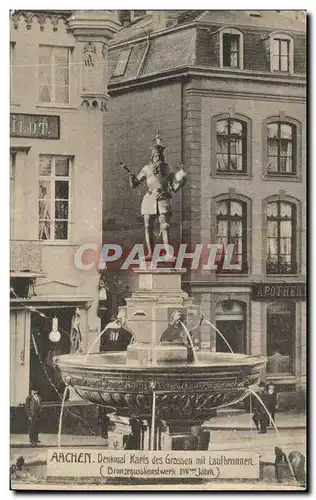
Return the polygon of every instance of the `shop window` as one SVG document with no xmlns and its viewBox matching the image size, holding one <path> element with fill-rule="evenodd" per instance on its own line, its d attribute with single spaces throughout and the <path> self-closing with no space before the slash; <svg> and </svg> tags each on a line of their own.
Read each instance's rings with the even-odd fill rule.
<svg viewBox="0 0 316 500">
<path fill-rule="evenodd" d="M 247 124 L 242 121 L 230 118 L 227 118 L 216 121 L 216 163 L 217 173 L 246 173 L 247 169 Z"/>
<path fill-rule="evenodd" d="M 288 73 L 293 72 L 293 39 L 289 35 L 283 34 L 274 34 L 270 39 L 270 64 L 272 72 L 283 72 Z"/>
<path fill-rule="evenodd" d="M 216 327 L 221 333 L 223 337 L 220 336 L 218 332 L 216 335 L 216 352 L 230 352 L 227 343 L 229 344 L 234 353 L 246 353 L 246 348 L 247 344 L 246 339 L 246 305 L 244 302 L 233 300 L 225 300 L 216 304 Z"/>
<path fill-rule="evenodd" d="M 267 125 L 267 135 L 268 157 L 268 163 L 267 174 L 296 174 L 296 156 L 297 146 L 296 142 L 297 134 L 296 126 L 290 123 L 283 122 L 282 121 L 269 123 Z"/>
<path fill-rule="evenodd" d="M 39 70 L 38 74 L 39 78 L 39 102 L 43 103 L 60 104 L 68 104 L 70 101 L 70 57 L 71 49 L 63 47 L 39 46 Z"/>
<path fill-rule="evenodd" d="M 285 374 L 294 373 L 295 349 L 295 303 L 291 301 L 276 301 L 269 304 L 267 308 L 267 373 L 287 373 Z"/>
<path fill-rule="evenodd" d="M 40 163 L 39 167 L 40 171 L 39 186 L 39 240 L 67 240 L 69 236 L 70 191 L 71 175 L 71 161 L 69 157 L 64 156 L 40 155 Z"/>
<path fill-rule="evenodd" d="M 274 201 L 267 204 L 267 230 L 266 249 L 267 253 L 266 270 L 267 274 L 281 274 L 296 273 L 296 208 L 295 204 L 283 201 Z"/>
<path fill-rule="evenodd" d="M 239 267 L 237 270 L 228 272 L 235 272 L 240 273 L 247 272 L 247 208 L 246 203 L 236 199 L 227 199 L 216 202 L 216 241 L 222 247 L 221 254 L 223 257 L 229 244 L 234 244 L 234 250 L 231 263 Z M 225 272 L 220 264 L 218 266 L 218 272 Z"/>
<path fill-rule="evenodd" d="M 220 32 L 220 66 L 223 67 L 237 69 L 243 69 L 243 34 L 239 31 L 233 28 L 223 28 Z"/>
</svg>

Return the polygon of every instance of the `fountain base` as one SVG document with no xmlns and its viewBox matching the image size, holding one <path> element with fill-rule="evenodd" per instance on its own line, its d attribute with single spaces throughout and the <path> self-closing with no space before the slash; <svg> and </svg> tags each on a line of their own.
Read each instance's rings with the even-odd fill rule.
<svg viewBox="0 0 316 500">
<path fill-rule="evenodd" d="M 162 429 L 160 423 L 165 422 L 169 428 L 173 425 L 200 425 L 211 417 L 217 408 L 233 404 L 247 396 L 249 385 L 258 383 L 261 370 L 266 363 L 263 358 L 241 354 L 221 353 L 198 351 L 197 356 L 189 330 L 200 324 L 199 307 L 193 305 L 192 300 L 181 288 L 182 269 L 158 268 L 137 271 L 140 286 L 127 301 L 125 312 L 126 326 L 134 335 L 134 342 L 128 346 L 127 352 L 114 352 L 95 353 L 88 356 L 83 354 L 64 355 L 56 358 L 56 363 L 60 368 L 64 381 L 71 386 L 78 396 L 91 403 L 115 408 L 117 417 L 132 419 L 135 428 L 131 440 L 134 446 L 144 449 L 159 449 Z M 136 427 L 135 420 L 141 423 L 141 433 L 135 431 Z"/>
</svg>

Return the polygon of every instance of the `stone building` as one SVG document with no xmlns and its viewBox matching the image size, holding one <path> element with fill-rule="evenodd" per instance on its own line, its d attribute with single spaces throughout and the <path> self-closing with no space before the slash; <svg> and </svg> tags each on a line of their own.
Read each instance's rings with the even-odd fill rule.
<svg viewBox="0 0 316 500">
<path fill-rule="evenodd" d="M 217 271 L 187 271 L 182 285 L 202 306 L 204 316 L 220 329 L 235 351 L 267 356 L 268 361 L 263 380 L 273 380 L 281 391 L 293 393 L 305 388 L 306 322 L 305 282 L 306 268 L 306 122 L 306 20 L 303 12 L 261 11 L 171 11 L 124 12 L 124 26 L 109 45 L 109 103 L 105 131 L 104 151 L 106 179 L 103 192 L 103 232 L 105 241 L 120 242 L 129 247 L 143 238 L 140 210 L 141 193 L 129 192 L 127 175 L 120 168 L 119 163 L 124 161 L 136 174 L 149 158 L 149 148 L 158 130 L 166 145 L 166 160 L 174 167 L 182 163 L 187 167 L 189 180 L 182 194 L 174 197 L 173 237 L 191 245 L 217 243 L 224 248 L 230 243 L 235 245 L 235 271 L 227 273 L 219 263 Z M 201 349 L 226 350 L 215 330 L 203 326 L 201 333 Z"/>
<path fill-rule="evenodd" d="M 11 86 L 10 125 L 11 253 L 10 271 L 11 285 L 10 303 L 11 351 L 11 404 L 14 416 L 33 386 L 37 388 L 44 403 L 53 404 L 61 401 L 52 384 L 62 393 L 63 385 L 51 361 L 54 355 L 87 348 L 100 330 L 100 320 L 98 316 L 99 280 L 98 270 L 82 271 L 75 266 L 74 255 L 77 248 L 84 243 L 102 244 L 102 228 L 103 130 L 104 111 L 107 101 L 107 49 L 109 41 L 119 26 L 113 11 L 28 11 L 11 11 L 10 22 Z"/>
</svg>

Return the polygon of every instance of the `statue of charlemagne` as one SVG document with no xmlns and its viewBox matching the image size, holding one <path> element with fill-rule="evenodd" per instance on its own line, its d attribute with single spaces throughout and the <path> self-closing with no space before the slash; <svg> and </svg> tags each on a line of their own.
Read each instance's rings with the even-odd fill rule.
<svg viewBox="0 0 316 500">
<path fill-rule="evenodd" d="M 156 143 L 152 149 L 150 163 L 143 167 L 137 176 L 129 171 L 130 184 L 133 189 L 146 182 L 147 190 L 143 198 L 141 208 L 141 214 L 144 218 L 145 234 L 145 238 L 148 252 L 146 258 L 152 258 L 154 239 L 154 223 L 157 216 L 159 218 L 160 228 L 163 243 L 168 249 L 169 241 L 169 230 L 170 220 L 172 216 L 172 209 L 171 204 L 172 192 L 178 192 L 185 184 L 187 179 L 187 175 L 182 167 L 177 173 L 174 173 L 171 167 L 165 162 L 164 153 L 165 148 L 158 134 L 156 135 Z"/>
</svg>

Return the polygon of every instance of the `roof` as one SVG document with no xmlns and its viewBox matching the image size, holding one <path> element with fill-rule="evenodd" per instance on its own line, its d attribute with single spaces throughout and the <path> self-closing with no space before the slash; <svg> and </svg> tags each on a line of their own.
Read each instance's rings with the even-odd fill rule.
<svg viewBox="0 0 316 500">
<path fill-rule="evenodd" d="M 197 35 L 196 28 L 200 26 L 204 29 L 209 25 L 211 30 L 217 31 L 219 27 L 232 26 L 248 31 L 261 32 L 265 35 L 277 31 L 298 34 L 298 40 L 305 37 L 306 27 L 306 11 L 258 11 L 242 10 L 238 11 L 226 10 L 192 10 L 190 11 L 171 11 L 165 12 L 167 18 L 164 23 L 171 25 L 163 30 L 154 12 L 150 13 L 137 20 L 127 27 L 123 27 L 115 36 L 109 48 L 109 63 L 110 85 L 115 85 L 136 78 L 148 76 L 170 70 L 187 67 L 195 64 L 195 46 Z"/>
<path fill-rule="evenodd" d="M 131 45 L 125 72 L 119 76 L 113 76 L 117 63 L 120 58 L 125 48 L 121 47 L 109 51 L 109 74 L 112 75 L 110 82 L 117 83 L 134 78 L 160 72 L 178 67 L 187 66 L 194 63 L 195 35 L 195 31 L 193 28 L 185 31 L 181 31 L 166 33 L 164 36 L 146 40 Z"/>
</svg>

